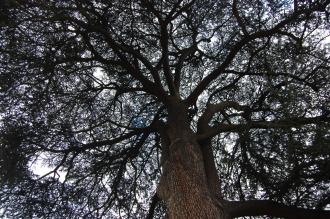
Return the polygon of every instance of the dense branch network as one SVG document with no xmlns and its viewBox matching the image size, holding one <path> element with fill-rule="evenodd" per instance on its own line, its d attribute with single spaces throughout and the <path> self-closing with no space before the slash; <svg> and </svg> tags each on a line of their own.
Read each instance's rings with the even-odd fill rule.
<svg viewBox="0 0 330 219">
<path fill-rule="evenodd" d="M 1 196 L 0 213 L 14 215 L 13 204 L 22 203 L 17 215 L 60 217 L 64 215 L 103 217 L 161 217 L 165 212 L 156 194 L 156 184 L 162 172 L 167 147 L 172 144 L 164 130 L 168 129 L 170 109 L 175 99 L 187 109 L 189 124 L 201 146 L 209 185 L 221 201 L 225 198 L 232 217 L 265 215 L 292 218 L 328 217 L 329 213 L 323 210 L 329 203 L 329 130 L 329 54 L 320 47 L 329 36 L 327 31 L 330 0 L 301 2 L 293 1 L 238 1 L 161 0 L 121 1 L 11 1 L 7 0 L 0 11 L 0 39 L 1 145 Z M 40 161 L 53 167 L 45 175 L 37 176 L 30 168 Z M 37 193 L 36 186 L 44 188 L 46 195 Z M 51 211 L 53 205 L 65 207 Z"/>
</svg>

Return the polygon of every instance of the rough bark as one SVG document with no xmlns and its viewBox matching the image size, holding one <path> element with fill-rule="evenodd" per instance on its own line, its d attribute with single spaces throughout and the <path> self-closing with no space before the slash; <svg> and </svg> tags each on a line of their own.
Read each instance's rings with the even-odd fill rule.
<svg viewBox="0 0 330 219">
<path fill-rule="evenodd" d="M 245 216 L 259 216 L 264 215 L 288 218 L 328 218 L 330 213 L 326 211 L 310 210 L 288 206 L 274 202 L 265 200 L 260 200 L 240 202 L 223 200 L 221 196 L 220 179 L 217 172 L 211 145 L 211 138 L 202 139 L 198 139 L 198 134 L 204 134 L 209 128 L 208 123 L 217 108 L 208 108 L 198 122 L 198 132 L 194 133 L 190 128 L 187 108 L 185 104 L 177 99 L 174 98 L 168 101 L 168 121 L 160 125 L 159 129 L 163 151 L 162 160 L 163 173 L 160 180 L 157 191 L 157 197 L 165 202 L 167 209 L 167 218 L 172 219 L 226 219 Z"/>
<path fill-rule="evenodd" d="M 169 144 L 163 146 L 168 148 L 164 151 L 167 151 L 163 158 L 163 174 L 161 177 L 157 192 L 159 197 L 166 202 L 168 218 L 173 219 L 184 219 L 188 218 L 197 219 L 214 218 L 221 219 L 225 219 L 229 218 L 224 209 L 221 202 L 218 200 L 209 185 L 207 178 L 202 152 L 200 146 L 196 140 L 196 136 L 189 127 L 188 119 L 188 115 L 185 105 L 177 103 L 169 107 L 169 118 L 166 130 L 166 134 L 169 140 Z"/>
</svg>

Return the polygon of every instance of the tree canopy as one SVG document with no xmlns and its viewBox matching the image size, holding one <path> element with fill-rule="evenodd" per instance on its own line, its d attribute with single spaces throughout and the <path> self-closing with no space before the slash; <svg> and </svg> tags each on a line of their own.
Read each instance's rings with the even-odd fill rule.
<svg viewBox="0 0 330 219">
<path fill-rule="evenodd" d="M 2 0 L 0 11 L 0 214 L 8 218 L 163 218 L 167 213 L 171 202 L 157 188 L 161 177 L 171 169 L 167 162 L 175 162 L 177 135 L 181 134 L 179 124 L 186 124 L 191 130 L 189 135 L 200 147 L 210 192 L 214 192 L 231 217 L 264 215 L 291 218 L 298 218 L 330 215 L 326 210 L 330 203 L 330 109 L 329 0 L 293 1 L 289 0 L 93 0 Z M 193 169 L 196 162 L 181 159 L 195 159 L 191 151 L 180 151 L 180 163 L 191 163 Z M 33 166 L 41 163 L 52 169 L 45 175 L 38 175 Z"/>
</svg>

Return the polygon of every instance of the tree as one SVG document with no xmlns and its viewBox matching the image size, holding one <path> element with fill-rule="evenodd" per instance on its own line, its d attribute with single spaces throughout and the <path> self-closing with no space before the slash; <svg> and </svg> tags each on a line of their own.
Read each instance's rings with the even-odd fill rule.
<svg viewBox="0 0 330 219">
<path fill-rule="evenodd" d="M 5 217 L 78 218 L 162 218 L 230 218 L 246 216 L 262 216 L 292 218 L 330 218 L 330 212 L 325 210 L 330 201 L 329 67 L 329 54 L 325 44 L 329 34 L 329 0 L 296 1 L 276 0 L 203 1 L 199 0 L 37 0 L 5 0 L 1 2 L 0 75 L 1 102 L 0 211 Z M 53 168 L 44 176 L 37 175 L 31 168 L 39 161 Z"/>
</svg>

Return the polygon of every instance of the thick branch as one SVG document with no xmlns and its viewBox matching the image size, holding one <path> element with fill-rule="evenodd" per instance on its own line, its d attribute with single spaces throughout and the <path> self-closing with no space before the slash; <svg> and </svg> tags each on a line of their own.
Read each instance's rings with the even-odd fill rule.
<svg viewBox="0 0 330 219">
<path fill-rule="evenodd" d="M 160 41 L 162 52 L 162 56 L 161 60 L 163 67 L 164 75 L 171 95 L 175 95 L 175 90 L 174 83 L 169 64 L 169 52 L 168 43 L 169 37 L 167 27 L 169 21 L 164 21 L 160 13 L 155 9 L 154 5 L 151 1 L 145 0 L 141 0 L 141 6 L 144 7 L 151 12 L 157 17 L 159 23 L 160 29 Z"/>
<path fill-rule="evenodd" d="M 196 50 L 197 52 L 197 44 L 195 41 L 194 44 L 190 47 L 183 50 L 182 49 L 182 54 L 179 58 L 178 62 L 176 64 L 175 73 L 174 82 L 176 89 L 179 89 L 180 85 L 181 70 L 182 70 L 184 62 L 188 56 L 192 55 Z"/>
<path fill-rule="evenodd" d="M 160 30 L 161 34 L 160 38 L 160 42 L 162 50 L 162 57 L 161 59 L 163 67 L 164 75 L 171 95 L 176 95 L 175 86 L 174 87 L 174 82 L 169 64 L 169 47 L 168 43 L 169 37 L 167 27 L 167 23 L 166 23 L 161 20 L 160 21 Z"/>
<path fill-rule="evenodd" d="M 217 169 L 216 170 L 215 158 L 213 154 L 212 146 L 211 143 L 211 139 L 207 139 L 199 143 L 203 157 L 204 165 L 205 172 L 210 192 L 216 196 L 218 198 L 222 198 L 221 189 L 220 184 L 221 186 L 220 180 Z"/>
<path fill-rule="evenodd" d="M 229 206 L 229 210 L 231 217 L 255 216 L 265 215 L 284 218 L 293 219 L 309 219 L 313 218 L 322 219 L 326 219 L 330 218 L 330 211 L 317 210 L 309 209 L 298 208 L 293 206 L 288 206 L 271 201 L 265 200 L 252 200 L 250 201 L 236 201 L 230 202 Z"/>
<path fill-rule="evenodd" d="M 153 219 L 154 214 L 155 210 L 156 207 L 159 201 L 160 201 L 156 193 L 152 198 L 150 205 L 148 215 L 147 213 L 146 219 Z"/>
<path fill-rule="evenodd" d="M 208 124 L 214 115 L 215 113 L 220 112 L 226 109 L 227 108 L 231 107 L 237 110 L 243 110 L 247 107 L 239 105 L 240 104 L 234 101 L 227 101 L 217 104 L 208 104 L 208 105 L 205 111 L 198 121 L 197 127 L 198 125 L 198 131 L 203 133 L 204 132 L 208 130 L 209 128 Z"/>
<path fill-rule="evenodd" d="M 198 136 L 198 140 L 207 139 L 213 137 L 218 134 L 225 132 L 241 132 L 250 129 L 267 129 L 272 128 L 276 129 L 298 127 L 309 124 L 317 124 L 321 123 L 330 122 L 330 117 L 326 116 L 322 115 L 324 116 L 320 116 L 308 118 L 300 117 L 283 119 L 279 120 L 267 121 L 251 121 L 245 124 L 220 124 L 216 126 L 210 127 L 208 128 Z"/>
<path fill-rule="evenodd" d="M 163 90 L 162 87 L 157 86 L 156 84 L 152 82 L 130 63 L 126 56 L 121 52 L 122 48 L 115 42 L 113 40 L 110 36 L 105 33 L 103 33 L 103 34 L 106 38 L 109 45 L 120 59 L 123 61 L 124 65 L 123 67 L 128 70 L 129 74 L 137 80 L 142 83 L 146 90 L 152 94 L 156 95 L 159 99 L 164 99 L 166 95 Z M 151 68 L 151 72 L 155 71 Z M 157 79 L 156 82 L 157 84 Z"/>
</svg>

